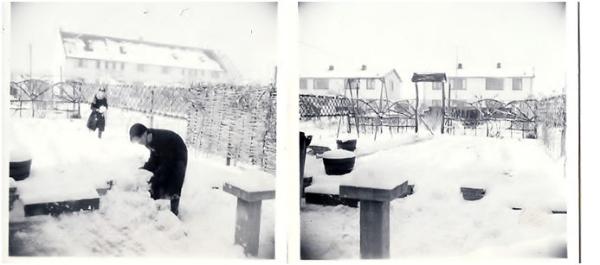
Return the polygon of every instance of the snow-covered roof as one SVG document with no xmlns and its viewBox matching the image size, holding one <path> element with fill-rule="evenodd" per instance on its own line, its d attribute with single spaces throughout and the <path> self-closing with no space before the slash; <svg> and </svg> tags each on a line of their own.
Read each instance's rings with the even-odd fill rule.
<svg viewBox="0 0 600 265">
<path fill-rule="evenodd" d="M 476 69 L 459 69 L 446 72 L 449 77 L 534 77 L 535 75 L 533 69 L 529 70 L 525 69 L 496 68 L 491 68 L 485 69 L 480 68 Z"/>
<path fill-rule="evenodd" d="M 221 66 L 214 52 L 210 50 L 184 46 L 156 43 L 138 40 L 133 40 L 88 34 L 60 31 L 65 54 L 66 58 L 76 58 L 128 62 L 144 64 L 206 70 L 217 71 L 226 71 Z"/>
<path fill-rule="evenodd" d="M 318 72 L 311 73 L 307 73 L 301 74 L 300 78 L 338 78 L 342 79 L 353 78 L 362 78 L 367 79 L 382 78 L 390 74 L 396 75 L 399 80 L 402 81 L 401 77 L 398 74 L 395 69 L 388 69 L 384 70 L 376 69 L 375 70 L 369 69 L 361 70 L 363 69 L 354 69 L 346 70 L 342 69 L 340 70 L 336 69 L 332 70 L 326 70 Z"/>
</svg>

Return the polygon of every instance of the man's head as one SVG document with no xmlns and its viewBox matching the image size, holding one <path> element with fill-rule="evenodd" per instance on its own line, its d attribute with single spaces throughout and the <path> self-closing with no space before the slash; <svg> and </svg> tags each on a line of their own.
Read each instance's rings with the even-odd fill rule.
<svg viewBox="0 0 600 265">
<path fill-rule="evenodd" d="M 148 128 L 143 125 L 144 124 L 137 123 L 133 125 L 132 125 L 129 132 L 130 136 L 130 141 L 134 143 L 143 144 L 143 145 L 147 144 L 148 138 L 147 136 L 148 132 Z"/>
</svg>

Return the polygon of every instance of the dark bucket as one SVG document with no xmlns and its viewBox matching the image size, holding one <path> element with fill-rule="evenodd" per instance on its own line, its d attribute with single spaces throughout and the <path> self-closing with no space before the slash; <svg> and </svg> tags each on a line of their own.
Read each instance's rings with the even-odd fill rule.
<svg viewBox="0 0 600 265">
<path fill-rule="evenodd" d="M 31 159 L 29 160 L 17 162 L 10 162 L 9 172 L 9 176 L 18 181 L 26 179 L 30 174 L 30 172 L 32 160 Z"/>
<path fill-rule="evenodd" d="M 352 158 L 335 159 L 323 158 L 324 168 L 325 166 L 325 171 L 327 175 L 341 175 L 349 173 L 352 171 L 355 163 L 355 157 L 350 157 Z"/>
<path fill-rule="evenodd" d="M 337 146 L 338 149 L 342 149 L 350 151 L 352 151 L 356 150 L 357 139 L 353 139 L 351 140 L 344 141 L 338 140 L 336 140 Z"/>
</svg>

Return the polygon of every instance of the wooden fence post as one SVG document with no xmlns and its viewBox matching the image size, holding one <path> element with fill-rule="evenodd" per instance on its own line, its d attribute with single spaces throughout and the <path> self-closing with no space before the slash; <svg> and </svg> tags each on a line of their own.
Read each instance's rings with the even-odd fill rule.
<svg viewBox="0 0 600 265">
<path fill-rule="evenodd" d="M 444 133 L 445 122 L 444 124 L 445 117 L 445 84 L 446 83 L 442 82 L 442 96 L 441 121 L 441 134 L 445 134 Z"/>
<path fill-rule="evenodd" d="M 418 87 L 418 83 L 415 82 L 416 101 L 415 106 L 415 133 L 418 133 L 418 114 L 419 102 Z"/>
</svg>

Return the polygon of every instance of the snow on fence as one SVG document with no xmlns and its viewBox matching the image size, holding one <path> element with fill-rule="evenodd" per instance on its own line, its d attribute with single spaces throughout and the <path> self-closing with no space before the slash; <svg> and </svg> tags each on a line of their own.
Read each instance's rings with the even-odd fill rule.
<svg viewBox="0 0 600 265">
<path fill-rule="evenodd" d="M 537 102 L 536 114 L 537 116 L 537 129 L 538 139 L 541 139 L 553 156 L 557 157 L 565 155 L 566 119 L 566 95 L 560 95 L 553 97 L 542 99 Z"/>
<path fill-rule="evenodd" d="M 237 86 L 225 84 L 213 84 L 200 86 L 186 87 L 145 86 L 139 85 L 105 85 L 110 106 L 146 113 L 152 117 L 156 115 L 183 119 L 187 119 L 187 126 L 186 141 L 188 145 L 201 151 L 226 157 L 227 164 L 241 162 L 259 166 L 270 173 L 275 171 L 276 128 L 275 103 L 275 88 L 271 86 Z M 91 100 L 101 84 L 85 84 L 82 89 L 86 99 Z"/>
<path fill-rule="evenodd" d="M 276 128 L 276 89 L 272 86 L 237 86 L 225 84 L 216 84 L 188 87 L 151 86 L 125 84 L 112 85 L 102 84 L 88 84 L 75 81 L 52 83 L 42 80 L 31 79 L 18 82 L 11 82 L 11 109 L 22 112 L 24 110 L 31 112 L 32 117 L 44 118 L 47 111 L 56 109 L 52 107 L 63 101 L 74 106 L 67 112 L 74 112 L 80 117 L 80 103 L 90 103 L 100 87 L 106 88 L 106 93 L 110 107 L 147 114 L 150 118 L 150 127 L 155 116 L 179 119 L 188 122 L 185 137 L 188 145 L 201 151 L 226 157 L 227 164 L 240 162 L 256 165 L 269 172 L 275 172 Z"/>
</svg>

